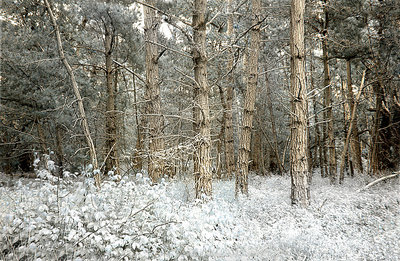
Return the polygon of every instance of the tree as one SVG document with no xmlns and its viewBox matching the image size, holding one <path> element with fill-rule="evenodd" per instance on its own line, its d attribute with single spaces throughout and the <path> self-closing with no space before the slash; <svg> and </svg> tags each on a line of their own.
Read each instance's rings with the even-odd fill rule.
<svg viewBox="0 0 400 261">
<path fill-rule="evenodd" d="M 304 35 L 304 22 L 305 0 L 292 0 L 291 7 L 290 40 L 291 66 L 290 88 L 291 108 L 291 120 L 290 124 L 291 132 L 290 152 L 291 156 L 290 160 L 291 186 L 291 201 L 293 205 L 299 205 L 306 208 L 310 203 L 310 174 L 308 170 L 308 157 L 307 152 L 308 148 L 307 131 L 307 93 L 305 77 L 305 58 Z"/>
<path fill-rule="evenodd" d="M 159 59 L 162 54 L 158 52 L 157 43 L 157 35 L 159 22 L 154 9 L 144 5 L 144 27 L 146 66 L 146 85 L 145 98 L 147 102 L 147 116 L 149 149 L 148 172 L 153 182 L 157 182 L 164 169 L 164 160 L 161 154 L 164 149 L 163 128 L 164 123 L 161 108 L 161 102 L 159 82 L 159 70 L 158 65 Z M 154 6 L 154 1 L 147 1 L 148 4 Z"/>
<path fill-rule="evenodd" d="M 52 11 L 49 1 L 45 0 L 45 3 L 49 13 L 53 26 L 55 29 L 56 39 L 58 50 L 59 56 L 63 63 L 70 77 L 70 78 L 74 93 L 77 99 L 79 112 L 81 118 L 83 131 L 90 151 L 91 162 L 93 165 L 93 169 L 96 171 L 95 176 L 96 184 L 99 188 L 101 182 L 100 178 L 100 174 L 98 169 L 98 165 L 96 151 L 90 132 L 87 120 L 82 98 L 75 78 L 75 75 L 65 55 L 63 50 L 61 38 L 57 23 Z"/>
<path fill-rule="evenodd" d="M 207 0 L 194 0 L 193 19 L 192 23 L 193 31 L 193 44 L 192 51 L 194 67 L 194 108 L 194 118 L 197 134 L 195 138 L 195 147 L 194 166 L 195 186 L 196 198 L 200 199 L 204 196 L 212 196 L 212 179 L 211 166 L 210 149 L 211 143 L 210 132 L 209 97 L 209 86 L 207 82 L 207 67 L 206 44 L 206 20 Z"/>
<path fill-rule="evenodd" d="M 248 195 L 248 179 L 249 157 L 251 142 L 251 135 L 253 123 L 253 118 L 255 107 L 256 92 L 258 77 L 258 61 L 260 45 L 260 30 L 263 19 L 261 17 L 261 4 L 259 0 L 252 0 L 252 21 L 250 37 L 251 37 L 250 49 L 247 62 L 247 85 L 244 103 L 242 125 L 240 137 L 239 162 L 238 172 L 236 178 L 235 194 L 238 195 L 239 192 Z"/>
<path fill-rule="evenodd" d="M 223 124 L 224 122 L 225 155 L 226 169 L 228 178 L 232 178 L 235 171 L 234 154 L 234 143 L 233 120 L 233 110 L 232 110 L 234 91 L 234 87 L 233 89 L 234 81 L 233 73 L 234 67 L 234 57 L 233 48 L 229 48 L 228 59 L 228 64 L 227 66 L 230 71 L 227 81 L 226 96 L 226 105 L 224 109 L 224 117 Z M 233 7 L 232 0 L 228 0 L 227 4 L 228 6 L 227 34 L 229 40 L 231 44 L 234 31 L 233 24 Z"/>
<path fill-rule="evenodd" d="M 322 34 L 323 38 L 322 39 L 323 60 L 324 74 L 324 104 L 326 109 L 326 113 L 327 129 L 328 142 L 329 162 L 329 175 L 332 185 L 336 182 L 337 171 L 336 160 L 336 154 L 334 132 L 334 121 L 332 105 L 332 89 L 331 80 L 328 61 L 329 61 L 328 46 L 328 33 L 329 17 L 327 9 L 328 1 L 324 0 L 324 16 Z"/>
</svg>

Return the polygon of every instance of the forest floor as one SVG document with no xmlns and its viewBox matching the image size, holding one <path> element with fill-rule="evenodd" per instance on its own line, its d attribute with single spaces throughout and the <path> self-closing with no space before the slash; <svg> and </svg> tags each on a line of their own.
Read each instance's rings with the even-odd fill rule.
<svg viewBox="0 0 400 261">
<path fill-rule="evenodd" d="M 279 176 L 264 177 L 252 175 L 249 181 L 249 196 L 234 200 L 234 181 L 214 181 L 213 186 L 213 199 L 206 203 L 195 202 L 192 179 L 180 179 L 151 186 L 147 178 L 140 174 L 124 179 L 119 183 L 105 180 L 100 191 L 95 188 L 91 179 L 81 177 L 59 180 L 28 179 L 24 178 L 12 179 L 0 173 L 0 260 L 400 260 L 400 184 L 397 177 L 359 192 L 371 178 L 365 177 L 347 178 L 343 185 L 330 185 L 328 180 L 320 178 L 318 174 L 314 174 L 311 192 L 311 206 L 306 209 L 291 206 L 289 198 L 290 192 L 290 178 Z"/>
</svg>

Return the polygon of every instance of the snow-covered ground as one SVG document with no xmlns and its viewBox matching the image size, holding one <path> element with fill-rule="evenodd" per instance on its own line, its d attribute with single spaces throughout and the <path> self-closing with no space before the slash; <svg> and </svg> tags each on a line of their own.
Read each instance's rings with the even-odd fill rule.
<svg viewBox="0 0 400 261">
<path fill-rule="evenodd" d="M 313 179 L 311 208 L 303 209 L 290 206 L 290 178 L 275 176 L 269 177 L 251 176 L 249 184 L 249 198 L 234 199 L 234 183 L 230 181 L 215 181 L 213 185 L 214 197 L 210 202 L 201 204 L 194 200 L 192 179 L 166 182 L 156 186 L 149 186 L 148 179 L 139 174 L 131 178 L 125 178 L 119 183 L 105 181 L 98 192 L 90 179 L 62 180 L 58 186 L 56 181 L 19 179 L 11 181 L 3 181 L 0 190 L 0 260 L 400 260 L 400 188 L 398 179 L 380 183 L 362 192 L 356 192 L 366 184 L 364 178 L 346 179 L 344 185 L 330 186 L 328 180 L 319 178 L 317 174 Z"/>
</svg>

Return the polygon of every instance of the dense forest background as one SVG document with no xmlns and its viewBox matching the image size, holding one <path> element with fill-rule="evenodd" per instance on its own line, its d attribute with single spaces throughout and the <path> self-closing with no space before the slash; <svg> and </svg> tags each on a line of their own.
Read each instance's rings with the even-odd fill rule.
<svg viewBox="0 0 400 261">
<path fill-rule="evenodd" d="M 2 1 L 1 16 L 2 29 L 1 46 L 1 142 L 0 146 L 1 170 L 6 173 L 27 172 L 46 167 L 47 159 L 55 162 L 54 172 L 60 175 L 66 170 L 73 172 L 93 172 L 103 177 L 108 174 L 123 176 L 144 168 L 155 182 L 163 175 L 171 177 L 197 173 L 206 179 L 240 176 L 249 169 L 261 175 L 283 174 L 289 171 L 294 152 L 290 149 L 293 92 L 291 92 L 290 7 L 289 1 L 209 1 L 203 15 L 191 15 L 200 7 L 189 1 L 51 1 L 6 1 Z M 332 183 L 343 180 L 344 176 L 365 173 L 376 175 L 399 168 L 400 156 L 400 105 L 399 101 L 400 51 L 400 10 L 398 1 L 344 1 L 306 1 L 304 20 L 305 87 L 307 100 L 307 151 L 308 171 L 319 168 L 322 176 L 330 177 Z M 73 81 L 60 55 L 60 46 L 74 76 Z M 195 170 L 204 159 L 208 173 Z M 44 165 L 35 167 L 33 163 L 39 157 Z M 56 30 L 61 38 L 57 45 Z M 75 84 L 81 97 L 76 96 Z"/>
</svg>

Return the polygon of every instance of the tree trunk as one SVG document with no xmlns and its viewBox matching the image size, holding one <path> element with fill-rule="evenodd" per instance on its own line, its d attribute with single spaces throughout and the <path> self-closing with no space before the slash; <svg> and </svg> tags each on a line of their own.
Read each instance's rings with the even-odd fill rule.
<svg viewBox="0 0 400 261">
<path fill-rule="evenodd" d="M 135 75 L 133 75 L 133 80 L 132 78 L 133 83 L 134 101 L 135 116 L 137 132 L 137 136 L 135 150 L 135 154 L 133 159 L 132 160 L 133 166 L 135 170 L 140 171 L 143 169 L 143 152 L 144 148 L 143 127 L 143 120 L 139 118 L 139 111 L 137 99 L 137 90 L 136 86 Z"/>
<path fill-rule="evenodd" d="M 251 141 L 251 133 L 252 129 L 255 104 L 256 92 L 258 77 L 258 61 L 260 45 L 261 9 L 261 5 L 260 0 L 252 0 L 252 28 L 250 34 L 251 39 L 250 46 L 250 51 L 248 55 L 247 68 L 247 85 L 244 103 L 244 106 L 242 122 L 242 128 L 240 137 L 239 156 L 239 171 L 236 176 L 236 183 L 235 192 L 237 196 L 240 193 L 248 195 L 248 178 L 249 156 Z"/>
<path fill-rule="evenodd" d="M 233 71 L 234 60 L 233 49 L 229 47 L 228 60 L 228 69 L 231 71 L 227 77 L 227 83 L 228 85 L 226 91 L 226 108 L 224 108 L 224 122 L 225 146 L 225 157 L 227 177 L 228 179 L 232 178 L 235 171 L 234 150 L 234 143 L 233 120 L 233 113 L 232 109 L 233 101 L 234 90 L 233 86 L 234 84 Z M 232 0 L 228 0 L 228 9 L 229 11 L 227 25 L 227 34 L 229 39 L 231 40 L 233 33 L 233 9 Z"/>
<path fill-rule="evenodd" d="M 211 140 L 210 133 L 209 96 L 209 87 L 207 81 L 207 68 L 206 45 L 206 22 L 205 18 L 207 6 L 207 0 L 194 0 L 194 6 L 193 19 L 192 23 L 194 35 L 193 56 L 195 81 L 194 90 L 195 98 L 194 102 L 195 110 L 194 116 L 195 116 L 196 127 L 198 132 L 195 139 L 195 147 L 196 147 L 194 160 L 195 164 L 194 174 L 195 178 L 195 186 L 196 198 L 200 199 L 204 196 L 212 197 L 212 182 L 211 161 L 210 152 Z"/>
<path fill-rule="evenodd" d="M 348 148 L 352 131 L 352 130 L 354 123 L 353 119 L 354 119 L 356 110 L 360 96 L 364 87 L 365 73 L 365 71 L 364 71 L 361 82 L 360 88 L 355 101 L 354 106 L 351 112 L 349 127 L 346 138 L 344 146 L 341 157 L 340 166 L 339 178 L 339 182 L 342 183 L 344 179 L 344 175 L 345 159 L 346 155 L 348 152 Z"/>
<path fill-rule="evenodd" d="M 376 96 L 375 111 L 374 122 L 371 136 L 370 159 L 370 174 L 377 174 L 380 168 L 379 163 L 379 157 L 378 157 L 380 146 L 379 147 L 380 140 L 380 136 L 381 114 L 383 98 L 381 78 L 379 80 L 375 87 L 374 86 L 374 91 Z"/>
<path fill-rule="evenodd" d="M 148 172 L 150 177 L 155 184 L 163 173 L 164 165 L 164 160 L 162 154 L 164 147 L 163 128 L 164 122 L 163 117 L 161 114 L 161 102 L 159 82 L 159 76 L 158 61 L 159 55 L 157 46 L 153 44 L 158 42 L 157 35 L 159 21 L 158 23 L 157 19 L 155 9 L 145 6 L 144 7 L 144 25 L 145 43 L 146 49 L 145 53 L 146 59 L 146 91 L 145 96 L 147 103 L 147 116 L 149 147 Z M 153 7 L 154 5 L 154 0 L 150 0 L 146 2 Z"/>
<path fill-rule="evenodd" d="M 328 26 L 329 20 L 328 13 L 326 8 L 327 0 L 324 0 L 325 5 L 324 8 L 324 13 L 325 17 L 323 27 L 323 35 L 322 44 L 323 54 L 324 76 L 324 102 L 326 110 L 326 114 L 327 128 L 327 143 L 329 155 L 328 161 L 329 165 L 329 176 L 332 185 L 336 182 L 337 175 L 336 156 L 335 144 L 334 131 L 334 120 L 332 106 L 332 91 L 328 60 Z"/>
<path fill-rule="evenodd" d="M 74 73 L 68 61 L 65 56 L 62 45 L 59 29 L 48 0 L 44 0 L 49 13 L 53 26 L 54 26 L 57 40 L 57 44 L 59 55 L 70 77 L 71 82 L 75 96 L 77 100 L 79 112 L 82 122 L 82 127 L 89 149 L 90 154 L 91 162 L 95 171 L 95 176 L 96 186 L 100 188 L 100 173 L 98 170 L 98 164 L 96 152 L 94 144 L 92 139 L 87 121 L 85 110 L 83 104 L 83 100 L 80 93 Z"/>
<path fill-rule="evenodd" d="M 58 167 L 58 176 L 62 177 L 63 173 L 63 167 L 64 157 L 62 139 L 62 128 L 60 124 L 56 124 L 56 160 L 57 160 L 56 164 Z"/>
<path fill-rule="evenodd" d="M 305 58 L 304 35 L 304 20 L 305 0 L 292 0 L 291 7 L 290 41 L 291 59 L 291 84 L 290 88 L 291 102 L 291 142 L 290 146 L 291 162 L 291 201 L 293 205 L 299 205 L 306 208 L 310 203 L 310 174 L 308 171 L 307 148 L 308 150 L 307 129 L 307 95 L 305 75 Z"/>
<path fill-rule="evenodd" d="M 321 173 L 321 177 L 325 177 L 324 172 L 323 164 L 324 166 L 323 157 L 323 149 L 322 147 L 323 145 L 321 141 L 321 136 L 319 120 L 317 109 L 317 98 L 313 75 L 314 69 L 313 60 L 313 56 L 311 56 L 310 63 L 310 79 L 311 87 L 315 92 L 313 93 L 312 100 L 313 104 L 314 122 L 314 127 L 315 137 L 314 144 L 315 142 L 314 149 L 314 159 L 316 159 L 317 157 L 317 152 L 318 150 L 318 160 L 319 158 L 318 164 L 320 168 Z"/>
<path fill-rule="evenodd" d="M 113 65 L 112 56 L 113 48 L 115 37 L 109 26 L 105 26 L 105 35 L 104 46 L 105 50 L 106 70 L 106 89 L 107 93 L 106 112 L 106 137 L 105 158 L 106 156 L 105 165 L 105 174 L 117 167 L 117 157 L 118 157 L 116 148 L 117 146 L 116 112 L 115 107 L 115 89 L 113 83 L 113 72 L 112 63 Z"/>
<path fill-rule="evenodd" d="M 351 158 L 356 170 L 360 173 L 364 172 L 363 171 L 362 161 L 361 156 L 361 150 L 360 146 L 358 130 L 357 123 L 357 115 L 356 113 L 353 119 L 353 127 L 352 129 L 350 145 L 351 149 Z M 347 71 L 347 81 L 348 95 L 347 95 L 350 111 L 353 111 L 354 105 L 353 91 L 352 87 L 351 66 L 351 61 L 347 59 L 346 63 Z"/>
<path fill-rule="evenodd" d="M 271 127 L 273 143 L 273 149 L 275 154 L 276 162 L 277 166 L 278 165 L 280 175 L 283 175 L 284 171 L 284 169 L 282 163 L 280 159 L 278 147 L 277 134 L 275 120 L 275 116 L 273 111 L 273 107 L 271 95 L 271 89 L 269 85 L 268 75 L 269 74 L 265 73 L 265 79 L 266 93 L 267 105 L 271 122 Z M 264 70 L 267 71 L 267 67 L 265 66 Z"/>
</svg>

